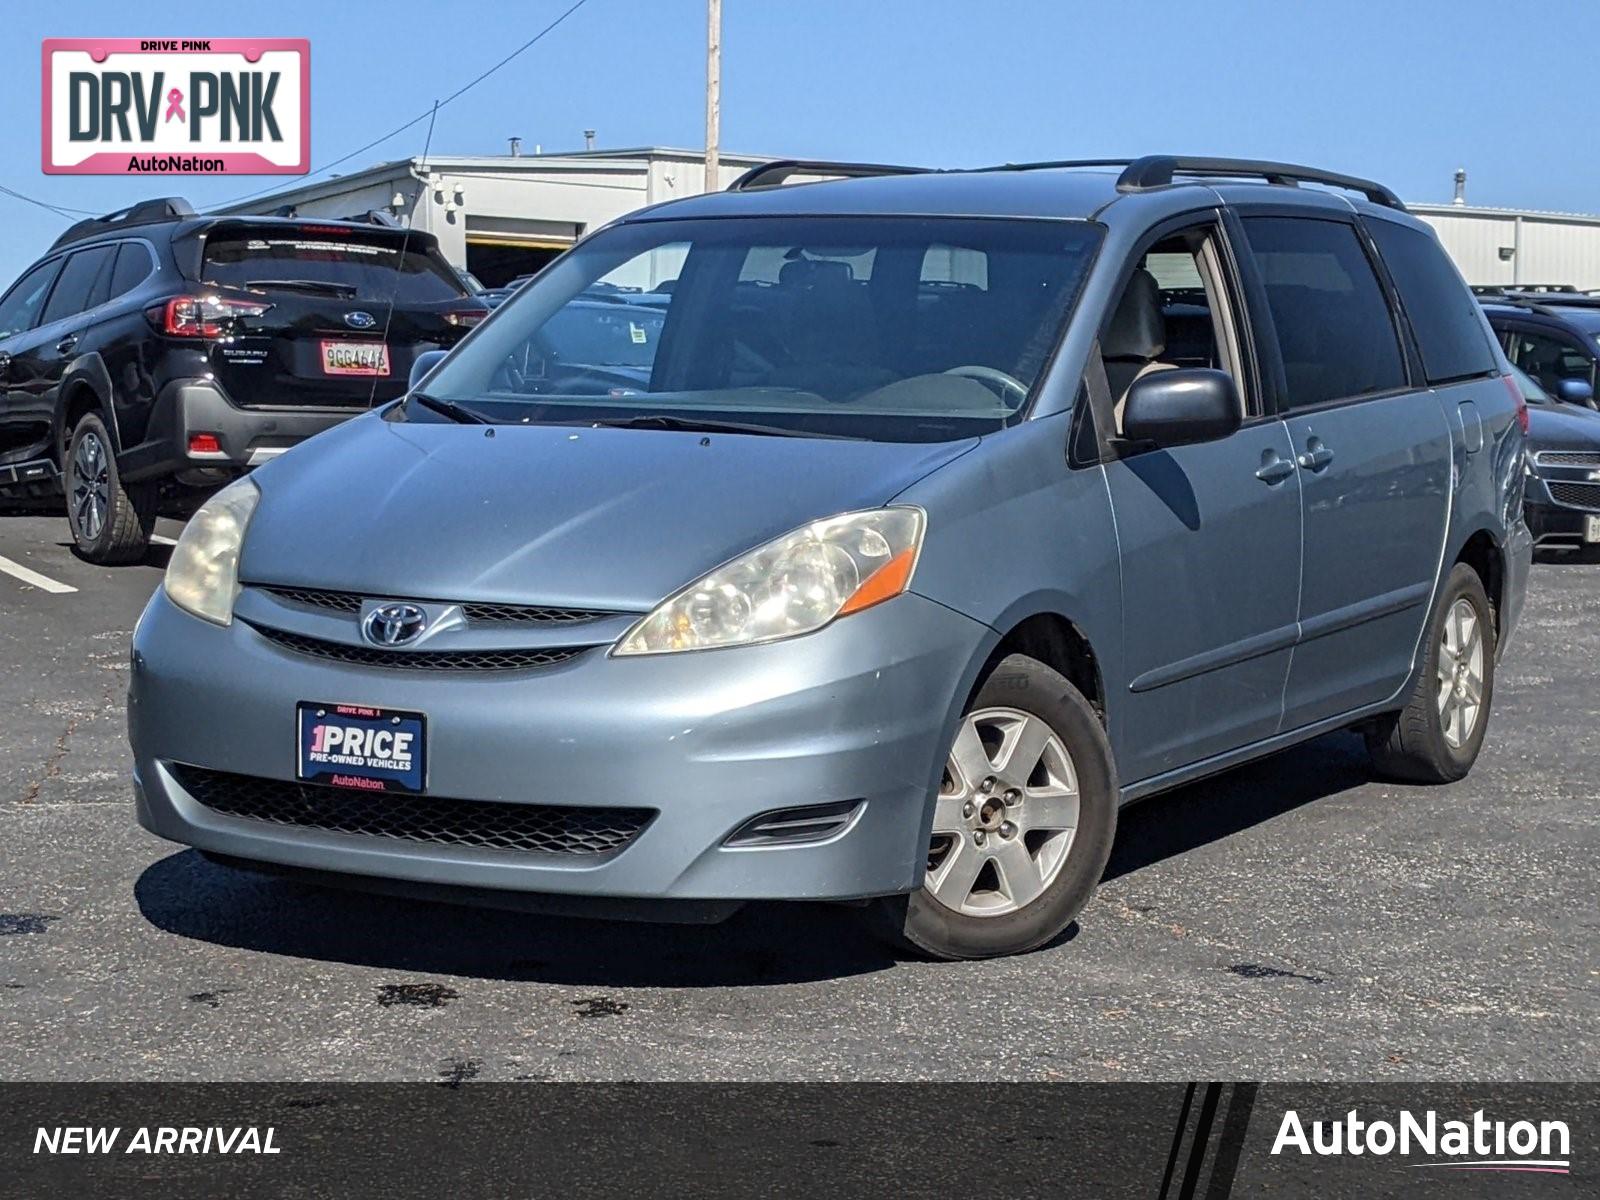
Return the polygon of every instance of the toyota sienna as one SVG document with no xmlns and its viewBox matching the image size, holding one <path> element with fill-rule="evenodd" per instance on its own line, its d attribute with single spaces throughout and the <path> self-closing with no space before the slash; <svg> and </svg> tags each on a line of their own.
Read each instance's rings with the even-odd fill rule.
<svg viewBox="0 0 1600 1200">
<path fill-rule="evenodd" d="M 856 901 L 888 934 L 933 957 L 1019 953 L 1055 939 L 1083 909 L 1105 867 L 1121 805 L 1343 727 L 1359 727 L 1385 775 L 1436 784 L 1463 777 L 1484 744 L 1499 657 L 1521 612 L 1531 547 L 1522 515 L 1524 404 L 1479 308 L 1427 229 L 1381 184 L 1282 163 L 1166 157 L 953 171 L 788 162 L 754 169 L 730 190 L 639 211 L 590 236 L 520 291 L 396 400 L 320 435 L 215 495 L 188 524 L 134 637 L 130 714 L 138 820 L 151 831 L 224 860 L 369 886 L 534 907 L 715 916 L 753 899 Z M 598 298 L 621 292 L 660 296 L 648 312 Z"/>
</svg>

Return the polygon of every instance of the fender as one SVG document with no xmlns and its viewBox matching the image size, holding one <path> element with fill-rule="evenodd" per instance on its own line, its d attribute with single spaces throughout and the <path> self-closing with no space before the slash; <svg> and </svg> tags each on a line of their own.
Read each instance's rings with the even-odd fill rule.
<svg viewBox="0 0 1600 1200">
<path fill-rule="evenodd" d="M 112 385 L 108 370 L 98 352 L 88 352 L 71 361 L 64 373 L 54 408 L 52 445 L 59 453 L 61 464 L 65 468 L 66 443 L 72 432 L 66 422 L 66 415 L 72 401 L 86 390 L 94 396 L 94 409 L 104 422 L 111 437 L 113 453 L 120 454 L 124 447 L 114 408 L 110 401 Z"/>
<path fill-rule="evenodd" d="M 1088 635 L 1084 623 L 1070 615 L 1073 610 L 1067 594 L 1045 590 L 1020 598 L 1003 612 L 999 629 L 985 625 L 985 631 L 972 655 L 959 674 L 953 694 L 948 701 L 942 724 L 942 745 L 953 742 L 969 701 L 978 689 L 984 670 L 1007 635 L 1031 618 L 1044 616 L 1062 620 L 1074 629 L 1091 648 L 1096 666 L 1097 685 L 1106 705 L 1105 717 L 1109 741 L 1111 718 L 1105 650 Z M 926 797 L 919 833 L 924 844 L 930 836 L 935 805 L 945 764 L 942 756 L 933 764 L 927 784 Z M 1107 647 L 1115 643 L 1107 639 Z"/>
</svg>

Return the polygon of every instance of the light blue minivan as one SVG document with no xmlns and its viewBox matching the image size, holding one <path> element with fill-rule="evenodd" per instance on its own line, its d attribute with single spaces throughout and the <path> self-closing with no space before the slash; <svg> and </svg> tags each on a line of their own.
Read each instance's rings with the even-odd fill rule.
<svg viewBox="0 0 1600 1200">
<path fill-rule="evenodd" d="M 222 860 L 350 883 L 536 908 L 714 917 L 753 899 L 859 901 L 880 928 L 925 954 L 956 959 L 1026 951 L 1059 936 L 1089 900 L 1111 850 L 1119 806 L 1341 727 L 1361 727 L 1383 773 L 1439 783 L 1465 775 L 1484 743 L 1497 662 L 1521 611 L 1531 552 L 1522 510 L 1524 405 L 1479 308 L 1429 232 L 1380 184 L 1282 163 L 1166 157 L 954 171 L 790 162 L 755 169 L 730 190 L 643 210 L 588 237 L 509 301 L 396 402 L 319 436 L 221 492 L 189 523 L 134 637 L 130 720 L 139 821 Z"/>
</svg>

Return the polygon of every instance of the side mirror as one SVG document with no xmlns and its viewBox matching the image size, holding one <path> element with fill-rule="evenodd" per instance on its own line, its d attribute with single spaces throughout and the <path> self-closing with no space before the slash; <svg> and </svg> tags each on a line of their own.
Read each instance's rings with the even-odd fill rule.
<svg viewBox="0 0 1600 1200">
<path fill-rule="evenodd" d="M 443 350 L 431 350 L 419 354 L 414 360 L 409 373 L 407 391 L 412 390 L 418 387 L 423 378 L 445 357 L 447 352 Z"/>
<path fill-rule="evenodd" d="M 1123 440 L 1154 443 L 1158 446 L 1175 446 L 1222 439 L 1240 428 L 1242 407 L 1239 392 L 1231 376 L 1222 371 L 1208 368 L 1183 368 L 1154 372 L 1137 379 L 1127 392 L 1123 415 Z"/>
<path fill-rule="evenodd" d="M 1594 387 L 1586 380 L 1574 378 L 1565 378 L 1556 381 L 1555 394 L 1557 399 L 1568 404 L 1591 405 L 1594 398 Z"/>
</svg>

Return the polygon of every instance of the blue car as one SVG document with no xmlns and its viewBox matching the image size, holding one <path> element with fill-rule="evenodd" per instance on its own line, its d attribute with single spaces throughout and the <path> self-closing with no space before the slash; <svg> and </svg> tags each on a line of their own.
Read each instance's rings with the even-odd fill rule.
<svg viewBox="0 0 1600 1200">
<path fill-rule="evenodd" d="M 1592 551 L 1600 547 L 1600 413 L 1586 405 L 1558 401 L 1520 367 L 1511 371 L 1529 406 L 1530 427 L 1527 438 L 1525 502 L 1525 519 L 1537 548 Z"/>
<path fill-rule="evenodd" d="M 825 164 L 834 181 L 784 185 L 795 163 L 754 169 L 729 191 L 646 209 L 595 233 L 543 271 L 441 361 L 419 364 L 406 397 L 311 440 L 220 493 L 189 522 L 134 636 L 130 715 L 138 821 L 220 860 L 364 886 L 544 910 L 710 919 L 755 900 L 854 901 L 883 933 L 928 956 L 965 959 L 1026 951 L 1055 939 L 1080 913 L 1104 871 L 1122 805 L 1346 726 L 1362 729 L 1380 771 L 1439 784 L 1465 775 L 1484 744 L 1497 664 L 1521 613 L 1532 548 L 1523 513 L 1525 406 L 1480 309 L 1426 228 L 1380 184 L 1282 163 L 1164 157 L 958 171 Z M 662 296 L 658 317 L 608 304 L 630 362 L 547 362 L 550 337 L 609 292 Z"/>
</svg>

